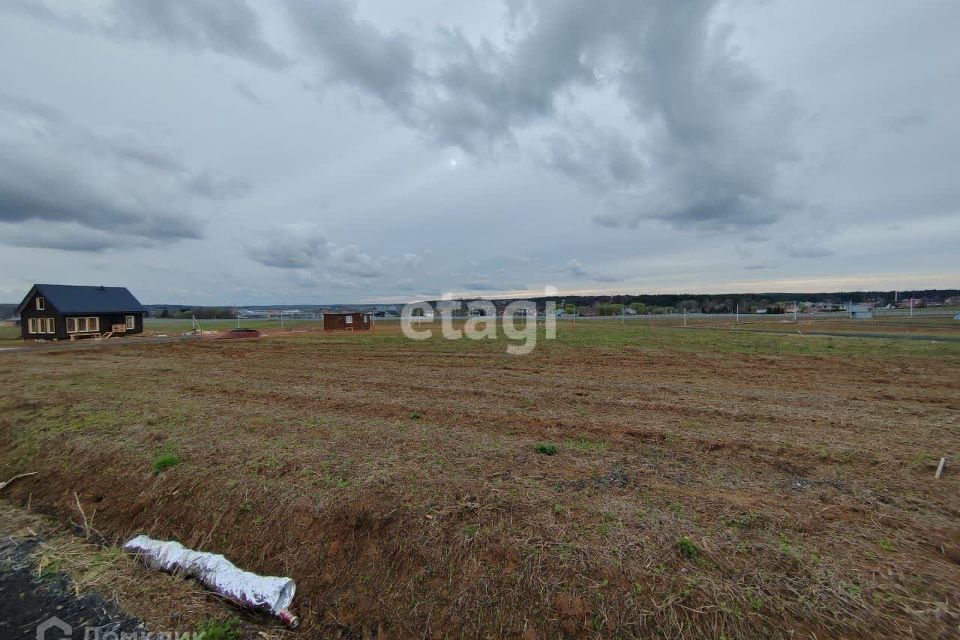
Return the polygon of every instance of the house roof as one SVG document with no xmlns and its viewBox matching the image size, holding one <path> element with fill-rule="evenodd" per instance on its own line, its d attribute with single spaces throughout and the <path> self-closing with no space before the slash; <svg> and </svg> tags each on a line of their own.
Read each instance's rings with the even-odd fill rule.
<svg viewBox="0 0 960 640">
<path fill-rule="evenodd" d="M 85 286 L 46 284 L 35 284 L 18 307 L 16 311 L 19 315 L 37 292 L 44 297 L 49 304 L 61 314 L 82 313 L 109 313 L 118 312 L 143 313 L 144 309 L 138 300 L 124 287 Z"/>
</svg>

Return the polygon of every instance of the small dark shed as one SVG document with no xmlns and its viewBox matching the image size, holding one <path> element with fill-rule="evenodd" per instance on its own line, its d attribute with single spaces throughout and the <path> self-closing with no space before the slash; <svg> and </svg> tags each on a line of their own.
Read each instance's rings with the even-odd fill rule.
<svg viewBox="0 0 960 640">
<path fill-rule="evenodd" d="M 329 313 L 325 312 L 323 315 L 323 325 L 324 331 L 366 331 L 370 330 L 372 325 L 371 314 L 360 312 L 343 312 Z"/>
<path fill-rule="evenodd" d="M 124 287 L 87 286 L 35 284 L 27 294 L 17 309 L 21 319 L 21 334 L 24 339 L 71 339 L 81 337 L 101 336 L 105 334 L 124 335 L 143 332 L 144 309 L 137 299 Z"/>
</svg>

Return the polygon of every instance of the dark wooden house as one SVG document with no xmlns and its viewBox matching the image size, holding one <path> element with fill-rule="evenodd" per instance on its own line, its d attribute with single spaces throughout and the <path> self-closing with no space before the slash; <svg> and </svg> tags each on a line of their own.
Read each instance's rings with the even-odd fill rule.
<svg viewBox="0 0 960 640">
<path fill-rule="evenodd" d="M 124 287 L 85 286 L 36 284 L 30 290 L 17 309 L 21 319 L 21 333 L 24 340 L 56 339 L 60 340 L 105 335 L 125 335 L 143 332 L 144 309 L 138 300 Z"/>
<path fill-rule="evenodd" d="M 372 321 L 371 314 L 360 312 L 343 312 L 329 313 L 325 312 L 323 315 L 323 325 L 324 331 L 367 331 L 371 329 L 372 325 Z"/>
</svg>

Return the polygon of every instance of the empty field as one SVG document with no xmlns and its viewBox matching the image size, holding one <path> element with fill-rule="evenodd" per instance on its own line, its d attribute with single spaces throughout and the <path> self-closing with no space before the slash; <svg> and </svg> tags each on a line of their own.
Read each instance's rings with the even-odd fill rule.
<svg viewBox="0 0 960 640">
<path fill-rule="evenodd" d="M 73 492 L 94 515 L 94 526 L 112 540 L 141 532 L 224 554 L 248 570 L 295 578 L 305 637 L 673 637 L 695 638 L 842 637 L 953 637 L 960 622 L 960 346 L 957 322 L 925 319 L 906 328 L 893 320 L 820 329 L 890 333 L 891 339 L 806 335 L 817 328 L 769 322 L 734 327 L 728 322 L 684 328 L 635 320 L 561 323 L 557 340 L 541 343 L 529 357 L 508 356 L 503 341 L 405 340 L 396 323 L 381 323 L 374 334 L 273 333 L 262 340 L 142 344 L 0 353 L 0 476 L 37 471 L 4 491 L 13 500 L 77 519 Z M 952 462 L 942 479 L 934 480 L 934 465 L 944 455 Z M 899 340 L 921 327 L 939 340 Z"/>
</svg>

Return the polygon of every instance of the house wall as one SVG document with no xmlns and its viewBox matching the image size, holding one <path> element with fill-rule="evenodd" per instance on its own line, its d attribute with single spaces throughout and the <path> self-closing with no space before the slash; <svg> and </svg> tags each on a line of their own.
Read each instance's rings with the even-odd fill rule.
<svg viewBox="0 0 960 640">
<path fill-rule="evenodd" d="M 36 310 L 36 299 L 39 294 L 35 293 L 31 298 L 21 314 L 21 335 L 25 340 L 44 339 L 62 339 L 66 337 L 65 332 L 65 328 L 62 324 L 62 317 L 47 300 L 43 311 Z M 55 334 L 35 334 L 29 333 L 30 318 L 48 318 L 53 316 L 55 323 Z"/>
<path fill-rule="evenodd" d="M 323 313 L 323 325 L 325 331 L 344 331 L 350 329 L 357 331 L 363 331 L 370 330 L 371 326 L 371 322 L 369 318 L 369 314 L 357 312 L 358 313 L 343 314 L 335 313 L 337 314 Z M 346 320 L 347 316 L 351 316 L 353 320 L 352 324 L 348 324 Z"/>
</svg>

